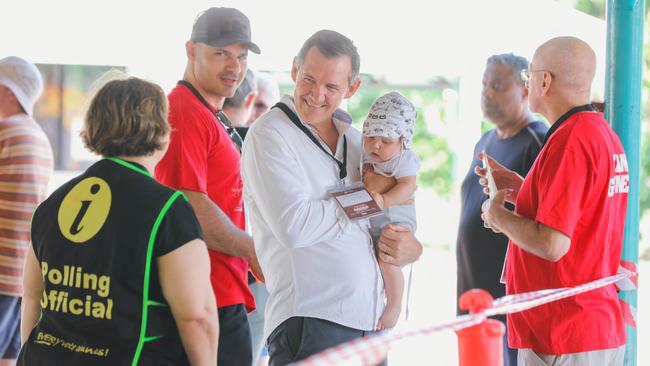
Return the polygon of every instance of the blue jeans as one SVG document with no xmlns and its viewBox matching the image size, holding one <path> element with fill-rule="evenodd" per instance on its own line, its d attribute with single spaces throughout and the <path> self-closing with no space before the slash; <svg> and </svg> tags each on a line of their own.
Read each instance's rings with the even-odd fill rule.
<svg viewBox="0 0 650 366">
<path fill-rule="evenodd" d="M 18 355 L 21 346 L 20 339 L 20 318 L 21 298 L 16 296 L 0 295 L 0 359 L 16 359 Z"/>
<path fill-rule="evenodd" d="M 264 313 L 268 296 L 268 291 L 263 283 L 255 282 L 253 283 L 249 283 L 249 287 L 256 301 L 256 309 L 247 315 L 251 333 L 253 358 L 253 365 L 257 365 L 257 361 L 259 360 L 264 341 L 263 339 L 264 327 Z"/>
</svg>

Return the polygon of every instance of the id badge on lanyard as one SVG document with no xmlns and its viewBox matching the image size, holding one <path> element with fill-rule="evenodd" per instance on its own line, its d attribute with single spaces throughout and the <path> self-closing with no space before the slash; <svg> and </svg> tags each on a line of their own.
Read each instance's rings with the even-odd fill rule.
<svg viewBox="0 0 650 366">
<path fill-rule="evenodd" d="M 383 211 L 375 201 L 362 183 L 358 182 L 348 185 L 342 184 L 338 184 L 334 187 L 329 189 L 328 192 L 337 202 L 341 207 L 349 219 L 354 221 L 365 219 L 383 214 Z"/>
</svg>

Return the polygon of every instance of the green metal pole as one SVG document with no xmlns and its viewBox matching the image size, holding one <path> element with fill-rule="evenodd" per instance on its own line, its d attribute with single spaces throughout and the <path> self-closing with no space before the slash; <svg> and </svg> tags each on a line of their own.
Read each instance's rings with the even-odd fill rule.
<svg viewBox="0 0 650 366">
<path fill-rule="evenodd" d="M 640 180 L 641 97 L 643 50 L 644 11 L 644 0 L 608 0 L 607 15 L 607 26 L 606 101 L 606 116 L 621 140 L 627 155 L 630 179 L 628 198 L 628 206 L 625 227 L 622 260 L 638 264 Z M 624 366 L 637 366 L 637 329 L 626 325 L 627 342 Z M 632 311 L 636 314 L 637 304 L 637 290 L 621 291 L 619 297 L 629 305 Z"/>
</svg>

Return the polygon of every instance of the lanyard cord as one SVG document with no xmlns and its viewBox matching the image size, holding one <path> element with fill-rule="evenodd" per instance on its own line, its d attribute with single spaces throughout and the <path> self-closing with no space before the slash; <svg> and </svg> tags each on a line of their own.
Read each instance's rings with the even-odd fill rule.
<svg viewBox="0 0 650 366">
<path fill-rule="evenodd" d="M 340 161 L 324 148 L 318 140 L 309 130 L 299 119 L 297 115 L 285 104 L 282 102 L 278 102 L 271 108 L 278 108 L 283 111 L 288 118 L 315 144 L 324 152 L 335 161 L 338 167 L 339 171 L 339 178 L 342 182 L 346 178 L 347 174 L 347 170 L 346 166 L 347 162 L 347 140 L 345 134 L 343 137 L 343 153 L 344 157 L 342 162 Z"/>
<path fill-rule="evenodd" d="M 217 119 L 228 134 L 231 140 L 240 152 L 244 141 L 243 140 L 237 131 L 232 125 L 232 123 L 222 111 L 215 112 L 212 107 L 198 91 L 192 84 L 184 80 L 181 80 L 177 83 L 188 88 L 192 93 L 210 112 L 214 114 Z"/>
<path fill-rule="evenodd" d="M 551 127 L 546 133 L 544 141 L 544 146 L 548 140 L 549 140 L 551 136 L 560 126 L 564 122 L 573 115 L 577 113 L 588 111 L 597 111 L 591 104 L 585 104 L 587 105 L 578 106 L 571 109 L 560 117 Z"/>
</svg>

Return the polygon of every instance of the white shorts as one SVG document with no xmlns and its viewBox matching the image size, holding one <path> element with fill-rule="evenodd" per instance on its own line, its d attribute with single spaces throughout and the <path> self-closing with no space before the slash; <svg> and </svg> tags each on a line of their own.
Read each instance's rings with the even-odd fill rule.
<svg viewBox="0 0 650 366">
<path fill-rule="evenodd" d="M 569 354 L 557 355 L 545 355 L 536 353 L 530 349 L 518 349 L 518 366 L 623 366 L 624 362 L 625 349 L 625 345 L 617 348 Z"/>
</svg>

